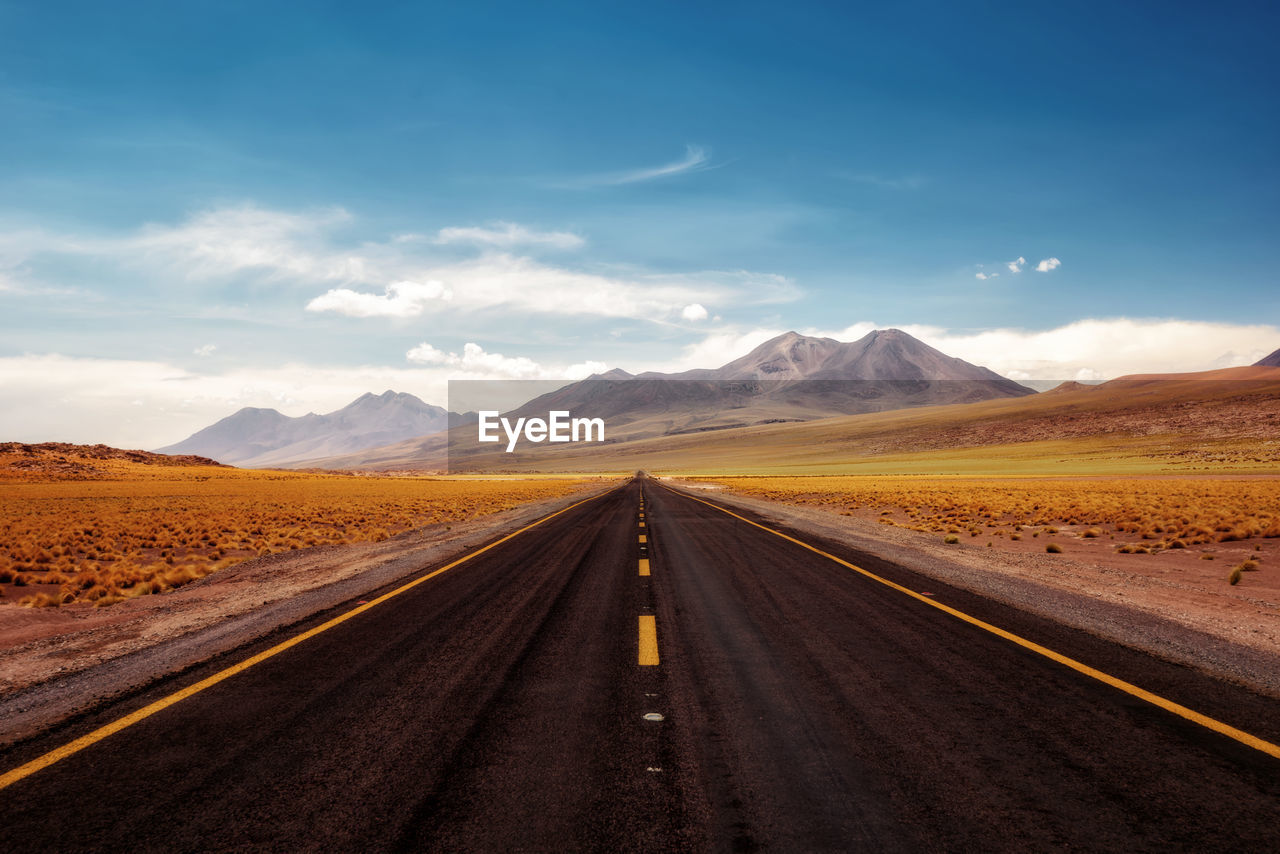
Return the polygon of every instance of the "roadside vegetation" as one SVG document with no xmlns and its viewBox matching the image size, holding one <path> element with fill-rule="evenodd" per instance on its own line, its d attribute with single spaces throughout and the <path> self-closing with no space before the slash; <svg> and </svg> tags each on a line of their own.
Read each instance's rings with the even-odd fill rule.
<svg viewBox="0 0 1280 854">
<path fill-rule="evenodd" d="M 460 522 L 511 508 L 530 501 L 568 494 L 581 486 L 582 480 L 556 479 L 465 480 L 422 477 L 367 477 L 336 474 L 245 470 L 210 466 L 164 467 L 114 460 L 81 470 L 66 464 L 47 472 L 33 466 L 0 469 L 0 601 L 44 607 L 88 601 L 100 606 L 180 587 L 215 571 L 260 556 L 323 545 L 379 541 L 409 529 Z"/>
<path fill-rule="evenodd" d="M 921 532 L 943 534 L 949 544 L 962 535 L 1007 538 L 1011 541 L 1043 535 L 1107 541 L 1120 554 L 1150 554 L 1165 550 L 1280 537 L 1280 478 L 1158 478 L 955 478 L 840 476 L 808 477 L 731 477 L 710 479 L 740 493 L 795 504 L 817 506 L 852 515 L 859 512 L 877 516 L 881 523 Z M 1056 542 L 1044 547 L 1051 553 L 1063 548 Z"/>
</svg>

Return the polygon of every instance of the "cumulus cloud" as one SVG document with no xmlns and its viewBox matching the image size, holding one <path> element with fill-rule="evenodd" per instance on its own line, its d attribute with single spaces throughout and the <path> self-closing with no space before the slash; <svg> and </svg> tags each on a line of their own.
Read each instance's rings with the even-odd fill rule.
<svg viewBox="0 0 1280 854">
<path fill-rule="evenodd" d="M 543 232 L 535 231 L 515 223 L 499 222 L 490 228 L 470 227 L 449 227 L 440 229 L 435 239 L 438 244 L 468 244 L 504 248 L 520 246 L 543 246 L 556 249 L 576 249 L 585 245 L 585 240 L 579 235 L 561 231 Z"/>
<path fill-rule="evenodd" d="M 1043 260 L 1038 263 L 1035 269 L 1039 272 L 1048 272 L 1058 268 L 1061 264 L 1060 260 L 1054 256 Z"/>
<path fill-rule="evenodd" d="M 217 346 L 213 344 L 206 344 L 196 348 L 192 351 L 195 356 L 206 357 L 212 356 L 217 349 Z"/>
<path fill-rule="evenodd" d="M 1007 263 L 1008 269 L 1013 273 L 1020 273 L 1023 267 L 1026 263 L 1025 257 L 1020 256 L 1015 260 Z"/>
<path fill-rule="evenodd" d="M 310 311 L 329 311 L 359 317 L 384 316 L 417 316 L 427 308 L 463 312 L 498 309 L 525 314 L 627 318 L 655 321 L 674 320 L 690 303 L 751 305 L 792 300 L 797 295 L 793 284 L 786 277 L 746 272 L 702 272 L 678 275 L 612 275 L 602 272 L 586 272 L 546 264 L 531 258 L 504 253 L 490 253 L 480 258 L 424 269 L 422 278 L 434 281 L 449 295 L 434 302 L 430 296 L 404 297 L 388 288 L 384 294 L 344 288 L 332 290 L 307 305 Z"/>
<path fill-rule="evenodd" d="M 708 316 L 707 309 L 702 305 L 698 303 L 692 303 L 684 307 L 681 312 L 681 316 L 683 320 L 694 322 L 706 320 Z"/>
<path fill-rule="evenodd" d="M 409 361 L 417 364 L 441 366 L 455 369 L 454 378 L 479 379 L 556 379 L 577 380 L 608 369 L 603 362 L 590 361 L 564 366 L 544 366 L 527 357 L 509 357 L 499 353 L 487 353 L 480 345 L 470 342 L 466 343 L 461 354 L 443 351 L 424 341 L 407 352 L 406 357 Z"/>
<path fill-rule="evenodd" d="M 975 274 L 975 278 L 983 281 L 999 277 L 999 273 L 991 273 L 979 272 Z"/>
<path fill-rule="evenodd" d="M 449 301 L 454 294 L 437 280 L 421 283 L 410 281 L 401 281 L 388 284 L 382 294 L 359 292 L 346 288 L 333 289 L 313 299 L 306 306 L 306 310 L 314 312 L 333 312 L 353 317 L 412 317 L 422 314 L 429 304 Z"/>
</svg>

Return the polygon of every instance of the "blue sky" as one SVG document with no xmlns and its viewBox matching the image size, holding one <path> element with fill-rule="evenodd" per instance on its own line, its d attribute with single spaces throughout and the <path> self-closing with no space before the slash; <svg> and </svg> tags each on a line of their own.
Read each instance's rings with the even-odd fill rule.
<svg viewBox="0 0 1280 854">
<path fill-rule="evenodd" d="M 1280 15 L 1264 4 L 903 3 L 877 9 L 848 4 L 504 4 L 120 3 L 0 3 L 0 399 L 29 414 L 0 416 L 0 437 L 163 445 L 242 405 L 274 405 L 290 414 L 336 408 L 363 391 L 394 387 L 440 402 L 446 377 L 576 376 L 606 364 L 634 370 L 716 365 L 786 328 L 851 338 L 877 326 L 901 326 L 950 353 L 1018 377 L 1100 378 L 1138 370 L 1192 370 L 1249 362 L 1280 346 L 1277 58 L 1271 39 Z"/>
</svg>

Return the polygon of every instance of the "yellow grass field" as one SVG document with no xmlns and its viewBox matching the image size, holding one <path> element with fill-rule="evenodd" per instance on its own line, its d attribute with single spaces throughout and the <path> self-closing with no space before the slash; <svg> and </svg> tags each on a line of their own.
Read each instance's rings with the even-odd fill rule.
<svg viewBox="0 0 1280 854">
<path fill-rule="evenodd" d="M 582 479 L 452 479 L 421 477 L 370 477 L 273 471 L 251 471 L 212 466 L 149 465 L 119 460 L 70 460 L 51 465 L 44 461 L 30 468 L 0 466 L 0 590 L 2 601 L 45 606 L 87 601 L 102 605 L 178 587 L 216 570 L 258 556 L 319 545 L 381 540 L 408 529 L 434 524 L 448 524 L 502 511 L 530 501 L 564 495 L 582 487 Z"/>
<path fill-rule="evenodd" d="M 777 501 L 824 507 L 848 514 L 878 511 L 882 522 L 921 531 L 963 536 L 1008 537 L 1014 540 L 1043 533 L 1115 540 L 1118 552 L 1145 553 L 1196 545 L 1280 537 L 1280 479 L 1268 477 L 1132 477 L 996 478 L 885 476 L 815 476 L 811 477 L 728 477 L 706 478 L 736 492 Z"/>
</svg>

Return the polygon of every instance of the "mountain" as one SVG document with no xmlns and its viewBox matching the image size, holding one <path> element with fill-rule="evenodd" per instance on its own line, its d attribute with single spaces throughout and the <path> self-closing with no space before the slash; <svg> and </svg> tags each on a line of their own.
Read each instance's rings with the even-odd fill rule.
<svg viewBox="0 0 1280 854">
<path fill-rule="evenodd" d="M 924 405 L 965 402 L 1030 395 L 1034 391 L 982 367 L 949 356 L 896 329 L 874 331 L 851 343 L 788 332 L 760 345 L 746 355 L 715 369 L 697 369 L 671 374 L 648 372 L 633 376 L 617 370 L 580 381 L 541 396 L 516 409 L 511 415 L 533 417 L 558 409 L 605 419 L 612 438 L 636 438 L 787 421 L 798 421 Z"/>
<path fill-rule="evenodd" d="M 310 414 L 290 418 L 273 409 L 246 407 L 178 443 L 159 449 L 159 453 L 200 455 L 244 467 L 283 466 L 303 460 L 355 452 L 445 430 L 449 425 L 449 413 L 443 408 L 427 404 L 413 395 L 389 390 L 380 395 L 366 393 L 342 409 L 324 415 Z"/>
<path fill-rule="evenodd" d="M 850 380 L 870 381 L 934 380 L 991 382 L 1012 394 L 1027 394 L 1029 390 L 985 368 L 948 356 L 899 329 L 875 330 L 857 341 L 845 343 L 829 338 L 817 338 L 789 332 L 763 343 L 746 355 L 714 370 L 694 370 L 672 375 L 642 374 L 641 378 L 737 380 Z"/>
<path fill-rule="evenodd" d="M 670 373 L 647 372 L 635 375 L 616 369 L 568 385 L 538 397 L 506 414 L 508 418 L 545 417 L 549 411 L 566 409 L 576 417 L 604 418 L 609 443 L 721 430 L 754 425 L 803 421 L 910 407 L 1022 397 L 1035 392 L 987 369 L 949 356 L 896 329 L 875 331 L 852 343 L 788 332 L 764 343 L 742 357 L 716 368 Z M 463 427 L 441 436 L 418 437 L 383 447 L 305 462 L 316 467 L 401 469 L 458 467 L 465 461 L 514 462 L 514 458 L 477 443 L 475 427 Z"/>
<path fill-rule="evenodd" d="M 1268 367 L 1280 367 L 1280 348 L 1274 352 L 1255 363 L 1255 366 Z"/>
</svg>

